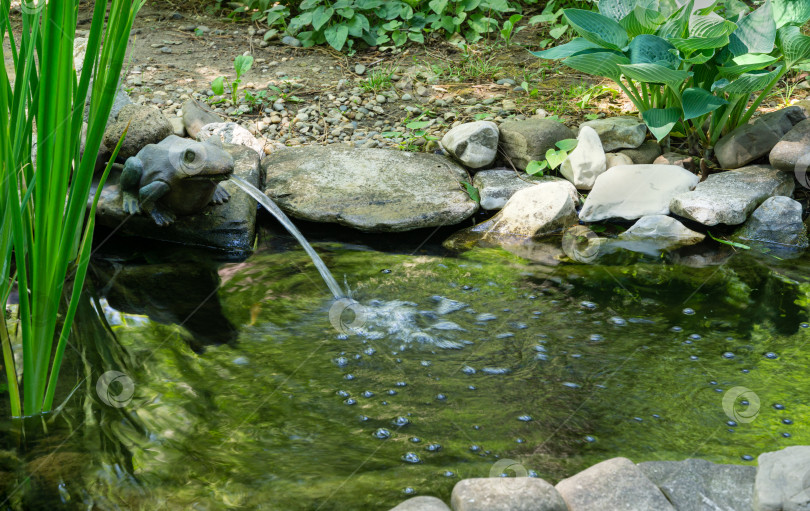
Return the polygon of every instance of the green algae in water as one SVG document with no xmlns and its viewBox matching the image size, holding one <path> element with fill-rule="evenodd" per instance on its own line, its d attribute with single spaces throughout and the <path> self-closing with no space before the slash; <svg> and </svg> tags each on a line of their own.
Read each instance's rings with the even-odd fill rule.
<svg viewBox="0 0 810 511">
<path fill-rule="evenodd" d="M 189 346 L 195 334 L 166 320 L 164 324 L 108 309 L 115 335 L 128 357 L 137 392 L 129 408 L 105 422 L 108 442 L 88 448 L 80 434 L 67 443 L 70 451 L 86 451 L 89 469 L 66 486 L 75 495 L 90 494 L 105 502 L 145 509 L 160 507 L 304 509 L 389 509 L 412 494 L 445 498 L 460 478 L 489 476 L 497 460 L 510 457 L 552 483 L 611 456 L 626 456 L 637 462 L 698 457 L 721 463 L 745 463 L 741 457 L 810 442 L 810 411 L 803 398 L 808 386 L 807 288 L 800 263 L 773 268 L 748 258 L 734 259 L 724 266 L 699 269 L 652 264 L 612 267 L 571 265 L 551 268 L 531 264 L 499 250 L 478 250 L 456 258 L 389 254 L 325 243 L 316 246 L 338 280 L 345 275 L 357 301 L 369 309 L 362 335 L 346 336 L 331 323 L 328 292 L 303 251 L 260 252 L 246 261 L 217 268 L 221 285 L 213 297 L 221 310 L 207 309 L 206 315 L 225 317 L 238 334 L 197 354 Z M 762 406 L 752 422 L 736 421 L 723 408 L 723 396 L 737 386 L 757 394 Z M 128 459 L 133 477 L 126 485 L 102 466 L 114 459 Z M 387 439 L 374 434 L 387 429 Z"/>
</svg>

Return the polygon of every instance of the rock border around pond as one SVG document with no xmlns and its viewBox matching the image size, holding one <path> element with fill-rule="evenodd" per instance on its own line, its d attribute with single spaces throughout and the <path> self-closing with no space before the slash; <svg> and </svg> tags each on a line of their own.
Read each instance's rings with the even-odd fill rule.
<svg viewBox="0 0 810 511">
<path fill-rule="evenodd" d="M 460 480 L 453 488 L 450 507 L 438 498 L 422 496 L 410 498 L 390 511 L 497 511 L 693 511 L 714 510 L 759 511 L 797 510 L 810 509 L 810 446 L 793 446 L 777 451 L 760 454 L 757 466 L 717 464 L 701 459 L 641 462 L 637 464 L 626 458 L 617 457 L 603 461 L 559 482 L 556 486 L 536 477 L 491 477 Z M 511 466 L 521 466 L 516 461 Z"/>
</svg>

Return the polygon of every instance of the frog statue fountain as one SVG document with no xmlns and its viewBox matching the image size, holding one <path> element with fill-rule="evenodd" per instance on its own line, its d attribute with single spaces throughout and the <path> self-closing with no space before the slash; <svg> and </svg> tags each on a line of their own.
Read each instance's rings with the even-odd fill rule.
<svg viewBox="0 0 810 511">
<path fill-rule="evenodd" d="M 171 135 L 158 143 L 146 145 L 134 156 L 127 159 L 121 173 L 120 183 L 123 211 L 131 215 L 146 211 L 158 226 L 167 226 L 173 223 L 178 215 L 184 216 L 199 212 L 209 204 L 222 204 L 230 200 L 230 195 L 219 183 L 228 179 L 234 171 L 234 160 L 230 153 L 224 149 L 218 137 L 211 137 L 203 143 Z"/>
</svg>

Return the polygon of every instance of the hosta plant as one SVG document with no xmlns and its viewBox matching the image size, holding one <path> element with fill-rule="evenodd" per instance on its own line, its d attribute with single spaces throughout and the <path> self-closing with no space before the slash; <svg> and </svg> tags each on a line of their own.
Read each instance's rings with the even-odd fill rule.
<svg viewBox="0 0 810 511">
<path fill-rule="evenodd" d="M 803 35 L 800 27 L 810 19 L 810 0 L 767 0 L 754 11 L 738 0 L 601 0 L 598 5 L 599 12 L 568 8 L 563 12 L 569 24 L 579 36 L 565 44 L 533 54 L 544 59 L 563 59 L 563 64 L 584 73 L 605 77 L 615 81 L 641 113 L 651 132 L 660 141 L 672 133 L 689 138 L 691 151 L 708 157 L 721 135 L 748 121 L 773 88 L 794 65 L 810 57 L 810 37 Z"/>
</svg>

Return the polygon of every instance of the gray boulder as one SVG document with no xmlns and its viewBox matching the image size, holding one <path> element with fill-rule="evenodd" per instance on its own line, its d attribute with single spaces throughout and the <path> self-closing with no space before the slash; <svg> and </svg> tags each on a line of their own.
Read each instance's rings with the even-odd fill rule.
<svg viewBox="0 0 810 511">
<path fill-rule="evenodd" d="M 447 132 L 441 141 L 443 147 L 454 158 L 467 167 L 477 169 L 492 165 L 497 155 L 499 136 L 498 126 L 492 121 L 478 121 L 459 125 Z"/>
<path fill-rule="evenodd" d="M 798 177 L 801 175 L 806 175 L 810 167 L 810 119 L 805 119 L 794 126 L 773 148 L 770 153 L 769 158 L 771 165 L 780 170 L 791 173 L 796 172 Z M 808 180 L 805 178 L 805 185 Z"/>
<path fill-rule="evenodd" d="M 598 177 L 580 212 L 579 219 L 585 222 L 595 222 L 611 218 L 622 218 L 628 220 L 634 220 L 646 215 L 667 215 L 670 210 L 669 204 L 674 196 L 694 189 L 700 178 L 680 167 L 668 165 L 631 165 L 611 168 Z"/>
<path fill-rule="evenodd" d="M 782 196 L 775 196 L 767 199 L 756 209 L 742 227 L 735 232 L 734 238 L 744 242 L 752 242 L 780 247 L 803 249 L 808 247 L 808 239 L 805 225 L 802 220 L 802 207 L 800 203 L 788 197 Z"/>
<path fill-rule="evenodd" d="M 605 151 L 613 151 L 624 148 L 633 149 L 637 148 L 644 142 L 647 131 L 647 126 L 636 117 L 632 116 L 621 116 L 594 120 L 583 123 L 579 128 L 580 132 L 584 127 L 589 127 L 595 130 L 599 136 Z"/>
<path fill-rule="evenodd" d="M 156 144 L 173 133 L 173 129 L 171 124 L 161 111 L 154 107 L 130 104 L 124 106 L 119 113 L 115 122 L 107 126 L 104 134 L 103 143 L 110 151 L 114 149 L 124 132 L 128 128 L 127 133 L 120 150 L 119 157 L 125 159 L 135 155 L 144 147 L 149 144 Z"/>
<path fill-rule="evenodd" d="M 248 130 L 234 122 L 218 123 L 208 124 L 202 127 L 196 136 L 197 140 L 202 142 L 213 136 L 218 136 L 223 143 L 235 145 L 241 145 L 254 150 L 261 157 L 265 156 L 264 145 L 251 134 Z"/>
<path fill-rule="evenodd" d="M 657 158 L 661 155 L 661 148 L 657 141 L 651 140 L 646 140 L 638 148 L 632 149 L 623 149 L 618 153 L 629 157 L 634 164 L 644 165 L 649 164 L 653 164 Z"/>
<path fill-rule="evenodd" d="M 182 118 L 186 131 L 190 137 L 196 139 L 199 132 L 203 126 L 210 124 L 225 122 L 223 118 L 213 112 L 206 106 L 194 99 L 189 99 L 183 104 L 182 111 Z"/>
<path fill-rule="evenodd" d="M 451 511 L 449 507 L 442 501 L 436 497 L 426 496 L 419 496 L 406 500 L 390 510 L 391 511 Z"/>
<path fill-rule="evenodd" d="M 525 170 L 529 162 L 535 160 L 544 160 L 546 152 L 550 149 L 555 148 L 555 144 L 561 140 L 574 138 L 574 132 L 561 123 L 550 119 L 530 119 L 519 121 L 507 121 L 500 125 L 500 145 L 505 154 L 515 167 L 521 170 Z"/>
<path fill-rule="evenodd" d="M 672 505 L 654 483 L 647 478 L 641 470 L 633 462 L 626 458 L 614 458 L 602 462 L 558 483 L 556 488 L 567 504 L 569 511 L 593 511 L 597 510 L 614 511 L 676 511 Z"/>
<path fill-rule="evenodd" d="M 544 182 L 561 181 L 561 179 L 551 176 L 531 176 L 521 172 L 517 172 L 511 169 L 501 168 L 479 171 L 473 177 L 473 186 L 479 190 L 481 208 L 488 210 L 501 210 L 508 200 L 518 191 Z M 574 203 L 579 203 L 574 189 L 572 196 Z"/>
<path fill-rule="evenodd" d="M 794 175 L 782 172 L 767 165 L 752 165 L 737 170 L 712 174 L 692 191 L 674 196 L 669 207 L 673 213 L 709 226 L 720 224 L 733 225 L 742 224 L 753 210 L 769 197 L 782 195 L 791 196 L 794 189 Z"/>
<path fill-rule="evenodd" d="M 810 446 L 792 446 L 778 451 L 761 454 L 758 458 L 758 466 L 754 488 L 754 511 L 807 511 L 810 507 Z"/>
<path fill-rule="evenodd" d="M 597 177 L 607 169 L 606 156 L 599 137 L 595 130 L 585 125 L 579 132 L 577 146 L 563 163 L 560 169 L 560 174 L 575 185 L 576 189 L 588 190 L 592 188 Z"/>
<path fill-rule="evenodd" d="M 563 499 L 551 484 L 539 478 L 521 477 L 491 477 L 487 478 L 466 479 L 458 482 L 453 489 L 451 500 L 451 504 L 454 511 L 567 511 L 566 505 Z"/>
<path fill-rule="evenodd" d="M 721 138 L 715 146 L 715 154 L 721 166 L 726 169 L 736 169 L 744 166 L 751 162 L 768 154 L 781 139 L 798 123 L 807 117 L 801 107 L 794 106 L 777 111 L 762 115 L 752 123 L 740 126 Z"/>
<path fill-rule="evenodd" d="M 619 240 L 634 243 L 639 243 L 649 246 L 652 250 L 659 251 L 672 250 L 684 246 L 694 245 L 704 240 L 705 235 L 691 230 L 675 219 L 665 215 L 649 215 L 641 218 L 627 230 L 618 236 Z"/>
<path fill-rule="evenodd" d="M 396 232 L 422 228 L 457 224 L 477 212 L 478 206 L 462 188 L 461 182 L 468 178 L 465 170 L 446 157 L 432 154 L 406 152 L 378 149 L 352 149 L 333 145 L 290 148 L 268 155 L 261 163 L 267 174 L 266 193 L 286 212 L 294 217 L 309 221 L 337 223 L 369 232 Z"/>
<path fill-rule="evenodd" d="M 689 459 L 682 461 L 660 461 L 639 463 L 638 467 L 646 477 L 655 483 L 678 511 L 751 511 L 753 504 L 753 488 L 756 471 L 755 467 L 736 465 L 722 465 L 699 459 Z"/>
</svg>

